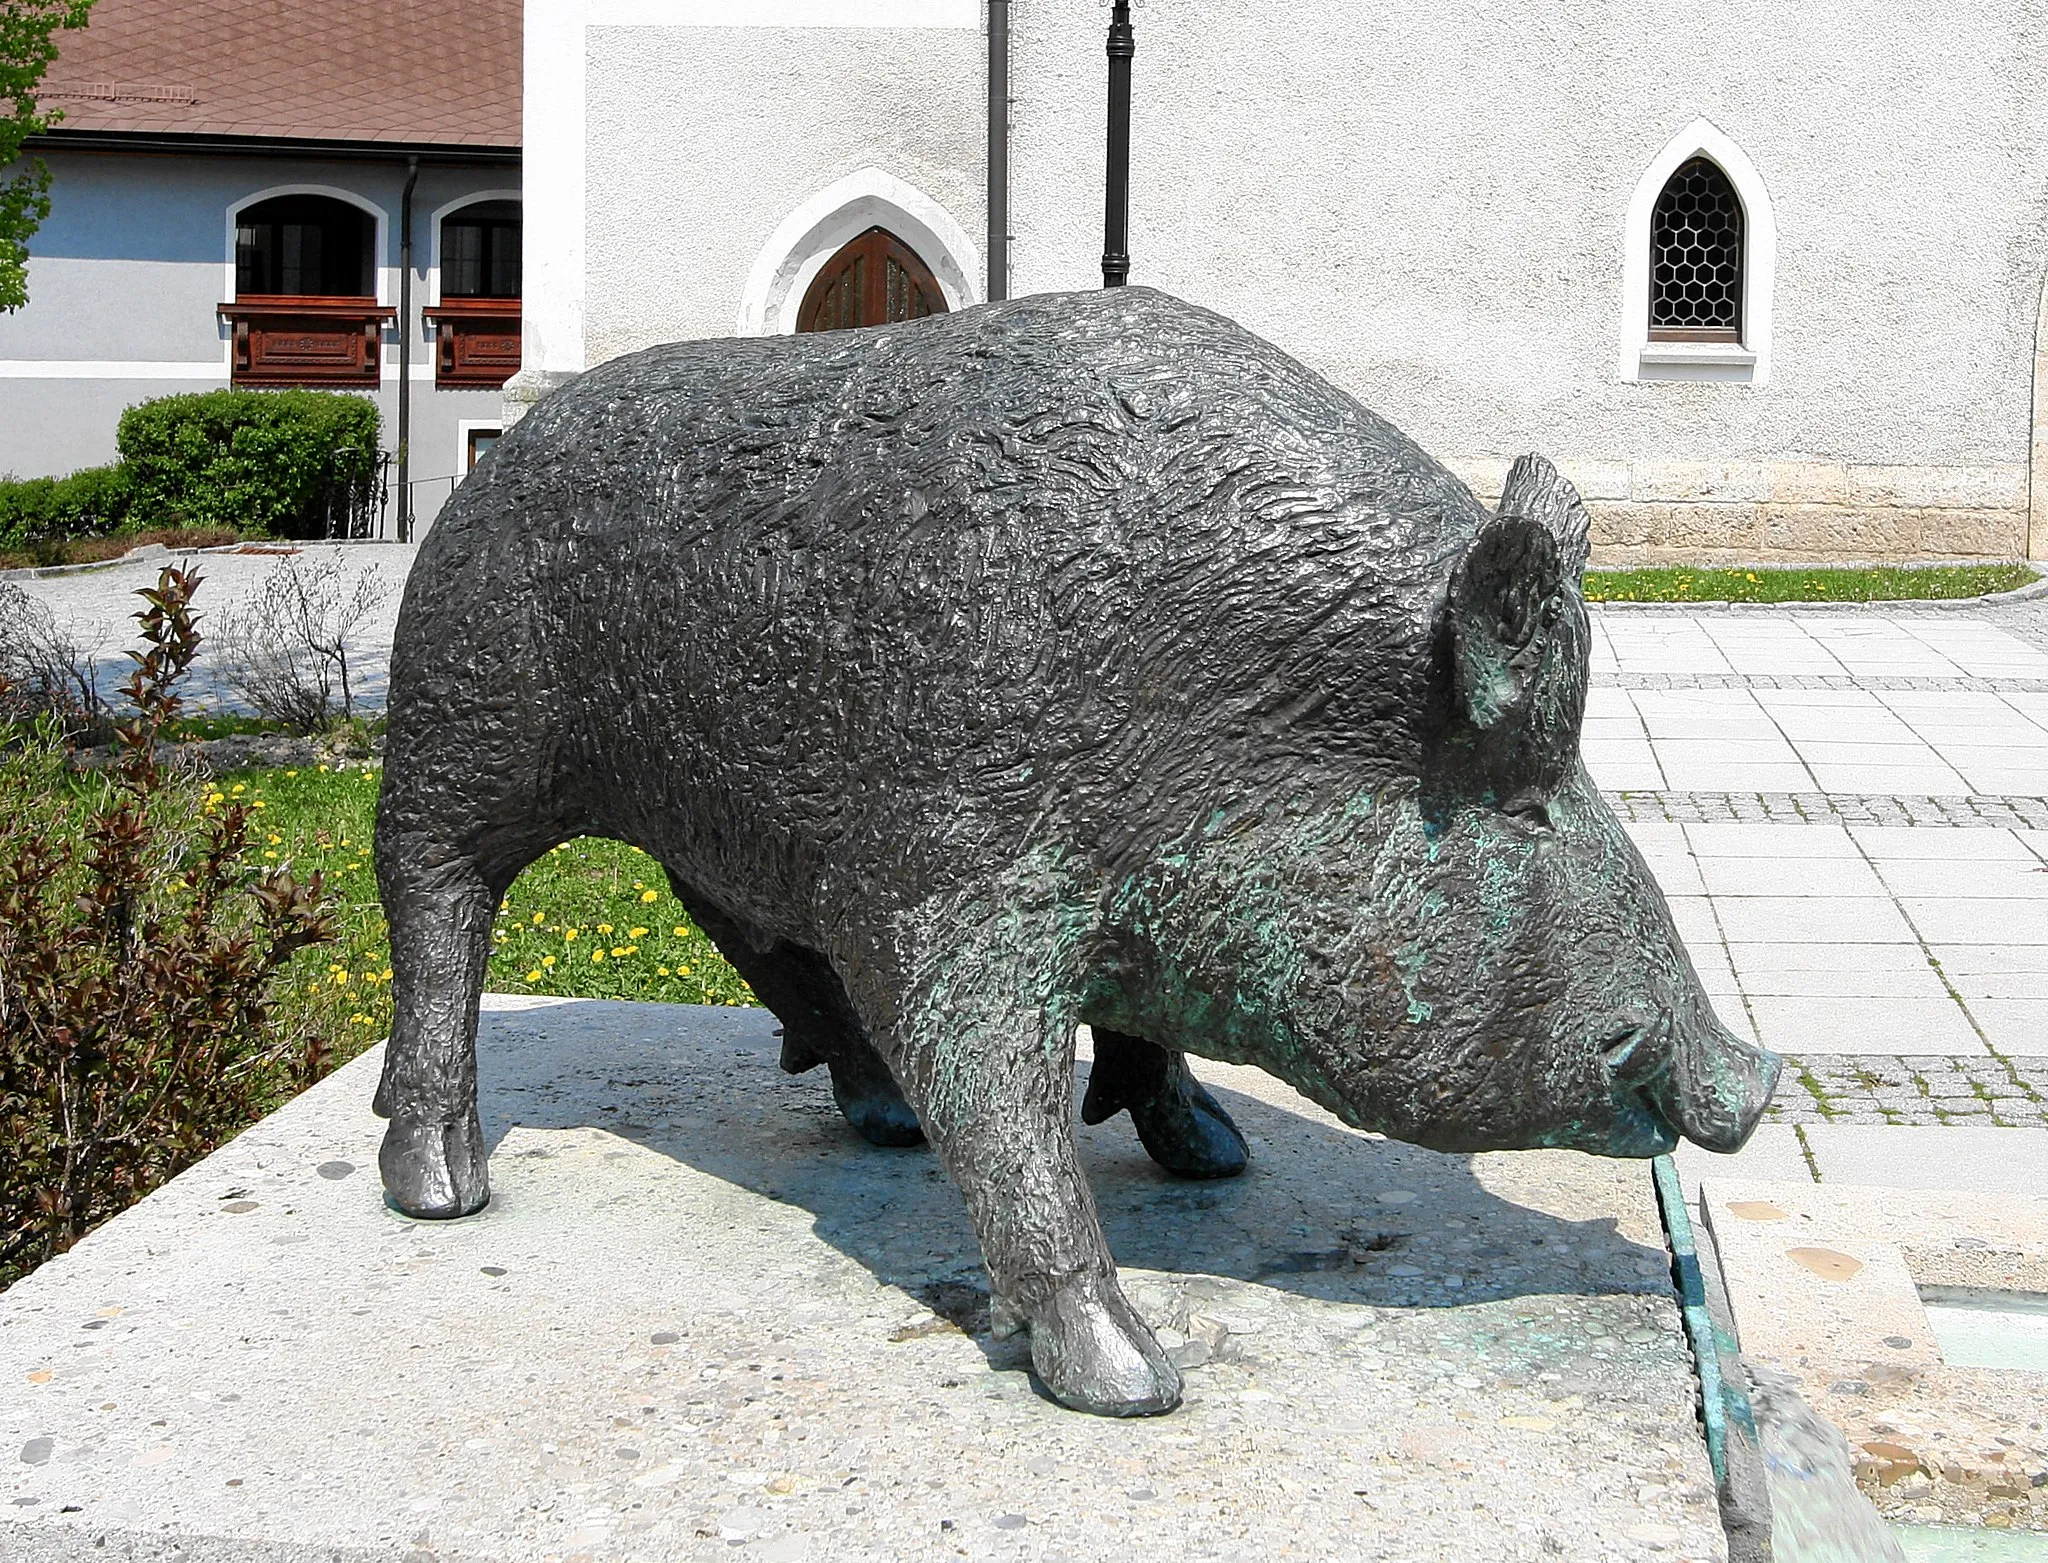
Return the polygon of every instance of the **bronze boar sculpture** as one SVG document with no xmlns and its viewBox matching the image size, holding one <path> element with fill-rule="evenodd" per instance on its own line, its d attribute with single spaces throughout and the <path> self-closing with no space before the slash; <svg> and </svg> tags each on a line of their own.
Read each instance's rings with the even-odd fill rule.
<svg viewBox="0 0 2048 1563">
<path fill-rule="evenodd" d="M 415 1217 L 465 1216 L 488 1201 L 473 1046 L 495 908 L 518 872 L 555 844 L 588 833 L 639 845 L 785 1028 L 785 1068 L 827 1064 L 843 1111 L 874 1141 L 929 1139 L 963 1195 L 987 1260 L 997 1330 L 1028 1329 L 1036 1373 L 1064 1405 L 1119 1416 L 1169 1411 L 1180 1377 L 1119 1288 L 1072 1134 L 1076 1026 L 1096 1028 L 1090 1120 L 1129 1108 L 1146 1147 L 1173 1172 L 1216 1176 L 1244 1166 L 1244 1144 L 1182 1055 L 1260 1065 L 1351 1125 L 1448 1151 L 1550 1146 L 1647 1157 L 1686 1137 L 1720 1152 L 1742 1144 L 1770 1098 L 1778 1063 L 1717 1024 L 1655 882 L 1579 762 L 1590 631 L 1579 587 L 1588 518 L 1572 488 L 1540 457 L 1515 465 L 1495 514 L 1397 430 L 1281 351 L 1217 315 L 1145 288 L 1026 297 L 873 331 L 665 345 L 602 365 L 539 404 L 460 489 L 425 541 L 405 592 L 394 655 L 375 863 L 392 938 L 396 1017 L 375 1105 L 390 1121 L 380 1160 L 388 1200 Z"/>
</svg>

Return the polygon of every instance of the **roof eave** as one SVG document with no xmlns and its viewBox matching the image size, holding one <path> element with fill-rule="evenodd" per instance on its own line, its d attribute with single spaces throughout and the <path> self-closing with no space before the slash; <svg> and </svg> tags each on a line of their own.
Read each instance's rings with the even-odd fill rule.
<svg viewBox="0 0 2048 1563">
<path fill-rule="evenodd" d="M 33 151 L 119 151 L 162 154 L 169 153 L 387 161 L 414 158 L 436 162 L 518 162 L 521 157 L 521 146 L 447 142 L 301 137 L 228 135 L 192 132 L 67 129 L 59 127 L 29 138 L 26 144 Z"/>
</svg>

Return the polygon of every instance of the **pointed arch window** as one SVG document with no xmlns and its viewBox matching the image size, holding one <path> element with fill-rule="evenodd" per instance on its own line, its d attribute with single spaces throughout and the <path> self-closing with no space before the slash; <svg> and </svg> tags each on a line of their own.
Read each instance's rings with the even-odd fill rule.
<svg viewBox="0 0 2048 1563">
<path fill-rule="evenodd" d="M 871 227 L 831 255 L 806 291 L 798 315 L 798 332 L 819 332 L 900 322 L 948 312 L 944 294 L 929 267 L 907 244 L 883 227 Z"/>
<path fill-rule="evenodd" d="M 1659 195 L 1651 217 L 1650 340 L 1737 343 L 1742 341 L 1745 251 L 1745 218 L 1741 200 L 1729 176 L 1710 158 L 1695 155 L 1675 170 Z"/>
</svg>

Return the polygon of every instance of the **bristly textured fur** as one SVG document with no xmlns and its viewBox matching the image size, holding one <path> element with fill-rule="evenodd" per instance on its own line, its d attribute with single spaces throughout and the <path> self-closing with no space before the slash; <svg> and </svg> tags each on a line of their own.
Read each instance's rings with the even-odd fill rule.
<svg viewBox="0 0 2048 1563">
<path fill-rule="evenodd" d="M 1148 1151 L 1180 1176 L 1224 1176 L 1244 1166 L 1244 1142 L 1180 1055 L 1259 1063 L 1352 1123 L 1446 1149 L 1564 1144 L 1629 1156 L 1668 1148 L 1680 1131 L 1719 1149 L 1741 1143 L 1769 1095 L 1775 1064 L 1718 1027 L 1652 878 L 1578 763 L 1587 670 L 1583 506 L 1545 462 L 1518 464 L 1500 517 L 1387 423 L 1271 345 L 1213 314 L 1143 288 L 1031 298 L 866 332 L 663 346 L 595 369 L 536 408 L 462 488 L 422 547 L 399 619 L 376 861 L 393 939 L 395 1022 L 378 1104 L 392 1119 L 381 1161 L 389 1197 L 415 1215 L 464 1215 L 489 1197 L 474 1097 L 474 1024 L 495 905 L 517 871 L 557 841 L 592 832 L 640 845 L 787 1029 L 786 1068 L 826 1062 L 849 1120 L 880 1144 L 929 1138 L 970 1207 L 1002 1317 L 1030 1327 L 1037 1371 L 1065 1404 L 1123 1415 L 1169 1409 L 1180 1381 L 1121 1293 L 1073 1152 L 1074 1027 L 1093 1025 L 1106 1074 L 1090 1112 L 1130 1111 Z"/>
</svg>

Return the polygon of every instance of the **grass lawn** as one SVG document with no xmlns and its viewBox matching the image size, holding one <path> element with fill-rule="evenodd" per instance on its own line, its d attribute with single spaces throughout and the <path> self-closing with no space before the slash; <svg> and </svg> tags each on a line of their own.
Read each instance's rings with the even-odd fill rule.
<svg viewBox="0 0 2048 1563">
<path fill-rule="evenodd" d="M 586 837 L 554 849 L 522 874 L 501 905 L 486 984 L 495 992 L 736 1005 L 756 1003 L 751 991 L 683 912 L 657 863 L 635 847 Z M 319 1020 L 344 1058 L 388 1033 L 391 1015 L 388 938 L 373 875 L 371 844 L 379 771 L 374 767 L 255 769 L 220 778 L 213 791 L 252 803 L 260 818 L 252 840 L 265 863 L 288 862 L 297 873 L 321 870 L 341 934 L 337 943 L 306 950 L 296 958 L 280 1007 Z"/>
<path fill-rule="evenodd" d="M 2039 579 L 2035 570 L 2017 564 L 1943 567 L 1776 568 L 1759 570 L 1676 567 L 1587 571 L 1583 581 L 1586 600 L 1594 602 L 1761 602 L 1766 603 L 1953 599 L 2013 590 Z"/>
</svg>

